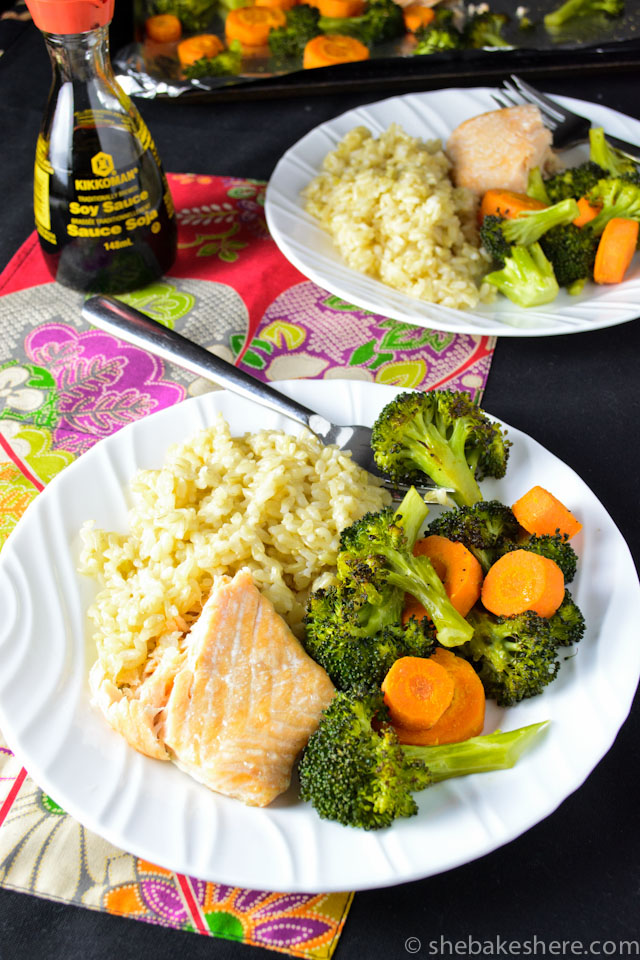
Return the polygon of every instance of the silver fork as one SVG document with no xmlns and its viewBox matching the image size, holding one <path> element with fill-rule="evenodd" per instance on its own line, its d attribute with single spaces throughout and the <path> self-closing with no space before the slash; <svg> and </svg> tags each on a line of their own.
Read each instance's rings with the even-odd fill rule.
<svg viewBox="0 0 640 960">
<path fill-rule="evenodd" d="M 338 425 L 260 381 L 173 330 L 165 327 L 139 311 L 111 297 L 97 295 L 86 300 L 81 311 L 85 319 L 97 327 L 156 355 L 247 399 L 286 416 L 307 428 L 326 444 L 333 444 L 351 453 L 353 460 L 375 476 L 382 476 L 374 461 L 371 446 L 371 427 L 360 425 Z M 399 500 L 407 489 L 404 485 L 394 483 L 383 477 L 384 483 L 395 499 Z M 437 491 L 445 489 L 426 484 L 417 488 L 423 496 L 440 500 Z"/>
<path fill-rule="evenodd" d="M 511 75 L 510 80 L 503 81 L 503 89 L 491 96 L 501 107 L 518 105 L 524 102 L 539 106 L 545 125 L 552 131 L 553 145 L 560 150 L 588 140 L 592 121 L 569 110 L 536 89 L 516 75 Z M 608 142 L 614 147 L 636 162 L 640 162 L 640 147 L 606 134 Z"/>
</svg>

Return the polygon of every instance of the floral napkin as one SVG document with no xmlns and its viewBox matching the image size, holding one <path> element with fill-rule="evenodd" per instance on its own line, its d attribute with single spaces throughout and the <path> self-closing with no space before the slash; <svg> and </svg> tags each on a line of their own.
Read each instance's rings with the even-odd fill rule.
<svg viewBox="0 0 640 960">
<path fill-rule="evenodd" d="M 265 183 L 257 181 L 194 175 L 169 176 L 179 222 L 179 255 L 170 276 L 121 298 L 264 381 L 294 378 L 348 378 L 422 389 L 441 387 L 464 390 L 481 399 L 495 344 L 494 338 L 448 333 L 414 326 L 356 308 L 308 281 L 285 260 L 268 234 L 263 210 Z M 88 325 L 81 318 L 82 295 L 51 283 L 34 233 L 21 247 L 0 277 L 0 548 L 32 500 L 57 473 L 97 442 L 131 421 L 208 390 L 212 385 Z M 0 736 L 0 884 L 7 888 L 200 934 L 227 938 L 304 958 L 330 958 L 334 952 L 352 900 L 352 893 L 306 894 L 239 889 L 171 872 L 120 850 L 85 829 L 36 786 Z"/>
</svg>

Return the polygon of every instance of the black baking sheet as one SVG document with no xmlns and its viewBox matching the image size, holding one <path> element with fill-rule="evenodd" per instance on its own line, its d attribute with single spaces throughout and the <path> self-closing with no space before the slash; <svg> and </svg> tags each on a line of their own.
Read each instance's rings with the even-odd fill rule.
<svg viewBox="0 0 640 960">
<path fill-rule="evenodd" d="M 552 0 L 540 0 L 526 7 L 534 26 L 521 30 L 515 11 L 517 4 L 506 0 L 493 0 L 490 10 L 507 13 L 510 19 L 504 34 L 514 49 L 464 50 L 426 56 L 412 56 L 410 43 L 404 40 L 374 49 L 370 60 L 310 70 L 290 69 L 277 71 L 267 57 L 253 57 L 246 61 L 247 74 L 231 78 L 209 78 L 188 82 L 181 80 L 176 67 L 169 61 L 147 59 L 141 42 L 130 43 L 117 52 L 114 61 L 119 80 L 132 95 L 150 98 L 189 100 L 237 100 L 355 91 L 401 92 L 411 89 L 427 89 L 460 82 L 490 84 L 513 72 L 531 79 L 580 73 L 610 72 L 640 67 L 640 0 L 627 0 L 624 15 L 615 19 L 602 16 L 580 19 L 553 36 L 541 24 L 544 14 L 558 5 Z M 212 32 L 222 33 L 222 22 L 215 17 L 208 26 Z"/>
</svg>

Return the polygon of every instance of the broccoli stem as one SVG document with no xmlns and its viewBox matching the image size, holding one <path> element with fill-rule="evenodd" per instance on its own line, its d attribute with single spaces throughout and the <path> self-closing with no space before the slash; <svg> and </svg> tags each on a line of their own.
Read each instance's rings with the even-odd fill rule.
<svg viewBox="0 0 640 960">
<path fill-rule="evenodd" d="M 516 245 L 511 250 L 510 255 L 506 258 L 504 267 L 485 276 L 485 281 L 494 285 L 506 296 L 519 306 L 526 307 L 540 306 L 553 301 L 559 292 L 559 286 L 555 277 L 552 266 L 547 259 L 538 243 L 534 243 L 529 247 Z"/>
<path fill-rule="evenodd" d="M 418 424 L 408 424 L 405 440 L 412 441 L 412 454 L 415 464 L 439 486 L 453 488 L 452 499 L 460 506 L 470 506 L 483 499 L 481 491 L 465 459 L 466 425 L 463 419 L 456 421 L 449 439 L 443 437 L 436 424 L 426 423 L 422 417 Z"/>
<path fill-rule="evenodd" d="M 409 549 L 411 550 L 416 542 L 429 511 L 427 506 L 417 490 L 412 485 L 405 495 L 400 505 L 396 511 L 395 516 L 401 523 Z"/>
<path fill-rule="evenodd" d="M 622 152 L 611 146 L 607 139 L 603 127 L 591 128 L 589 132 L 590 152 L 590 160 L 598 165 L 611 177 L 619 177 L 636 172 L 636 164 Z"/>
<path fill-rule="evenodd" d="M 526 194 L 530 197 L 538 200 L 546 205 L 550 205 L 550 199 L 541 172 L 540 167 L 538 165 L 530 171 L 528 179 Z"/>
<path fill-rule="evenodd" d="M 407 760 L 417 760 L 424 764 L 427 769 L 429 778 L 424 786 L 447 779 L 477 773 L 512 768 L 541 730 L 548 725 L 548 720 L 506 732 L 497 731 L 492 734 L 472 738 L 458 743 L 433 746 L 403 746 L 403 751 Z"/>
<path fill-rule="evenodd" d="M 548 231 L 554 227 L 568 225 L 579 215 L 580 211 L 577 202 L 574 198 L 567 198 L 541 210 L 522 211 L 518 217 L 504 222 L 502 228 L 506 240 L 512 243 L 528 246 L 534 243 Z"/>
<path fill-rule="evenodd" d="M 423 556 L 413 558 L 403 564 L 399 555 L 388 555 L 387 559 L 392 569 L 388 575 L 388 581 L 418 599 L 429 615 L 435 626 L 439 643 L 446 647 L 455 647 L 467 642 L 473 637 L 473 628 L 455 609 L 445 591 L 444 586 L 428 558 Z"/>
</svg>

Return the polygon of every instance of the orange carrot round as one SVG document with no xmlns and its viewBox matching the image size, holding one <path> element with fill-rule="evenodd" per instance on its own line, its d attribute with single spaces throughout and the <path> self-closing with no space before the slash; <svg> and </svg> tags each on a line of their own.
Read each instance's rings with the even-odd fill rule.
<svg viewBox="0 0 640 960">
<path fill-rule="evenodd" d="M 431 535 L 417 541 L 413 552 L 417 555 L 426 555 L 430 560 L 436 572 L 444 584 L 446 593 L 455 609 L 464 617 L 479 599 L 483 576 L 482 568 L 479 562 L 462 543 L 452 541 L 439 535 Z"/>
<path fill-rule="evenodd" d="M 269 34 L 272 29 L 284 26 L 286 22 L 286 16 L 282 9 L 276 7 L 272 8 L 253 6 L 246 6 L 230 10 L 225 21 L 225 32 L 228 40 L 237 40 L 248 46 L 261 46 L 267 43 Z"/>
<path fill-rule="evenodd" d="M 614 218 L 608 221 L 600 238 L 596 254 L 593 277 L 597 284 L 614 284 L 622 281 L 634 255 L 638 243 L 639 225 L 637 221 L 625 218 Z"/>
<path fill-rule="evenodd" d="M 433 9 L 418 3 L 413 3 L 403 8 L 403 13 L 406 29 L 410 32 L 414 33 L 431 23 L 435 17 L 435 13 Z"/>
<path fill-rule="evenodd" d="M 545 557 L 527 550 L 514 550 L 502 556 L 491 566 L 484 579 L 481 594 L 482 602 L 486 609 L 498 616 L 512 616 L 531 609 L 543 617 L 551 617 L 563 601 L 565 590 L 564 577 L 560 568 L 555 562 Z"/>
<path fill-rule="evenodd" d="M 485 693 L 481 680 L 471 664 L 451 651 L 438 647 L 430 659 L 444 667 L 454 680 L 454 689 L 451 703 L 441 716 L 429 729 L 413 730 L 401 725 L 394 725 L 400 743 L 418 745 L 434 745 L 459 742 L 481 734 L 484 726 L 485 718 Z"/>
<path fill-rule="evenodd" d="M 369 58 L 370 54 L 368 48 L 355 37 L 337 35 L 319 35 L 310 40 L 305 46 L 303 56 L 303 67 L 307 69 L 333 65 L 341 63 L 365 60 Z"/>
<path fill-rule="evenodd" d="M 294 6 L 298 4 L 299 0 L 255 0 L 255 5 L 261 7 L 274 8 L 278 8 L 285 11 L 290 9 Z"/>
<path fill-rule="evenodd" d="M 566 506 L 551 493 L 543 487 L 536 485 L 529 490 L 512 505 L 513 512 L 519 524 L 529 533 L 537 536 L 560 534 L 570 538 L 582 529 L 582 525 Z"/>
<path fill-rule="evenodd" d="M 582 197 L 577 200 L 579 211 L 578 215 L 572 222 L 575 226 L 582 227 L 596 217 L 601 209 L 601 205 L 591 204 L 587 198 L 588 197 Z"/>
<path fill-rule="evenodd" d="M 484 193 L 480 206 L 479 216 L 481 220 L 488 215 L 493 215 L 505 218 L 514 218 L 523 212 L 542 209 L 546 206 L 544 203 L 525 194 L 501 189 L 489 189 Z"/>
<path fill-rule="evenodd" d="M 178 17 L 172 14 L 160 14 L 148 18 L 145 22 L 145 31 L 147 36 L 151 39 L 159 43 L 170 43 L 179 40 L 182 34 L 182 26 Z"/>
<path fill-rule="evenodd" d="M 415 555 L 426 555 L 430 560 L 436 573 L 443 582 L 445 590 L 455 609 L 464 617 L 478 600 L 480 596 L 483 574 L 481 565 L 469 550 L 461 543 L 452 541 L 438 535 L 432 535 L 417 541 L 413 551 Z M 403 610 L 402 620 L 405 624 L 412 616 L 419 620 L 427 616 L 427 612 L 417 599 L 407 594 Z"/>
<path fill-rule="evenodd" d="M 365 0 L 311 0 L 311 5 L 319 9 L 321 15 L 330 18 L 337 18 L 341 19 L 356 16 L 360 16 L 364 11 L 366 4 Z"/>
<path fill-rule="evenodd" d="M 442 715 L 452 701 L 454 689 L 454 680 L 448 671 L 433 659 L 407 656 L 399 659 L 390 668 L 381 686 L 392 723 L 411 729 L 424 729 L 433 725 Z"/>
<path fill-rule="evenodd" d="M 180 42 L 177 48 L 178 57 L 182 66 L 189 66 L 194 63 L 203 58 L 212 58 L 218 55 L 224 49 L 224 45 L 218 36 L 211 34 L 202 34 L 190 37 Z"/>
</svg>

